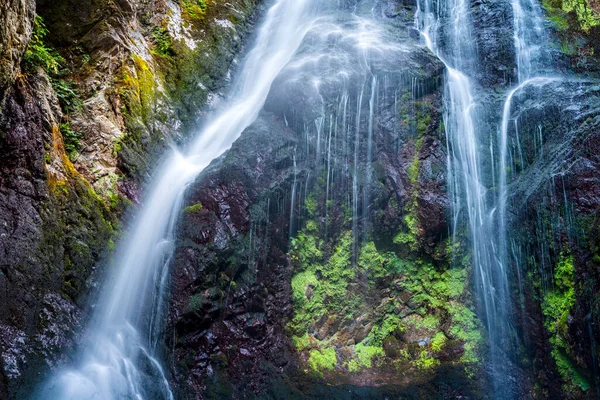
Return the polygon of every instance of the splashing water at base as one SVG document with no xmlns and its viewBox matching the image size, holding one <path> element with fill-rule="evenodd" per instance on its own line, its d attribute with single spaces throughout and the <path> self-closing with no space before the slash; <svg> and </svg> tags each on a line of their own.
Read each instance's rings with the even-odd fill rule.
<svg viewBox="0 0 600 400">
<path fill-rule="evenodd" d="M 33 397 L 41 399 L 83 400 L 132 399 L 174 399 L 167 377 L 157 356 L 163 323 L 164 301 L 168 283 L 168 267 L 174 244 L 174 229 L 182 204 L 186 188 L 211 161 L 225 152 L 240 135 L 257 117 L 266 99 L 273 81 L 295 53 L 312 23 L 310 16 L 315 0 L 278 0 L 270 9 L 259 32 L 254 46 L 248 55 L 233 86 L 230 98 L 192 144 L 188 155 L 175 151 L 160 168 L 127 239 L 119 246 L 110 278 L 105 284 L 85 341 L 76 357 L 77 363 L 54 374 Z"/>
</svg>

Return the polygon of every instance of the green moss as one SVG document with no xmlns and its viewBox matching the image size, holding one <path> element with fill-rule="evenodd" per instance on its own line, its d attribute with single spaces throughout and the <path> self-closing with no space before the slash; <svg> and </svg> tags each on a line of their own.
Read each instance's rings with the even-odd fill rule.
<svg viewBox="0 0 600 400">
<path fill-rule="evenodd" d="M 40 66 L 48 73 L 58 73 L 61 66 L 65 61 L 56 50 L 46 45 L 44 41 L 49 32 L 48 31 L 41 16 L 37 15 L 35 17 L 32 36 L 24 56 L 24 60 L 32 66 Z"/>
<path fill-rule="evenodd" d="M 362 342 L 354 346 L 354 350 L 356 354 L 358 365 L 367 368 L 372 368 L 373 364 L 373 359 L 376 357 L 383 357 L 384 355 L 383 349 L 379 346 L 375 346 L 365 345 Z"/>
<path fill-rule="evenodd" d="M 395 244 L 408 246 L 410 250 L 417 251 L 419 246 L 419 241 L 420 229 L 417 216 L 411 211 L 415 208 L 411 208 L 407 209 L 408 213 L 403 219 L 405 224 L 405 230 L 400 232 L 394 237 L 393 241 Z"/>
<path fill-rule="evenodd" d="M 318 204 L 316 198 L 316 192 L 313 191 L 306 199 L 305 202 L 305 208 L 308 214 L 311 219 L 316 217 L 317 216 Z"/>
<path fill-rule="evenodd" d="M 292 248 L 290 252 L 290 256 L 298 271 L 291 280 L 295 313 L 288 327 L 294 334 L 303 335 L 306 331 L 310 323 L 315 323 L 323 314 L 331 312 L 342 312 L 346 308 L 350 314 L 355 311 L 350 309 L 354 303 L 355 298 L 347 292 L 348 284 L 355 278 L 355 271 L 351 264 L 352 244 L 351 232 L 346 232 L 337 240 L 334 248 L 329 257 L 325 257 L 322 248 L 324 244 L 316 234 L 302 230 L 292 242 Z"/>
<path fill-rule="evenodd" d="M 156 87 L 156 78 L 146 61 L 139 56 L 134 54 L 132 58 L 134 65 L 134 69 L 132 70 L 125 68 L 120 81 L 121 84 L 120 93 L 124 100 L 126 109 L 125 108 L 126 117 L 131 129 L 135 120 L 140 120 L 147 125 L 151 120 L 157 98 Z"/>
<path fill-rule="evenodd" d="M 306 335 L 300 337 L 298 336 L 293 336 L 292 339 L 292 344 L 293 342 L 295 348 L 300 352 L 306 349 L 310 346 L 310 342 L 308 334 L 304 334 Z"/>
<path fill-rule="evenodd" d="M 433 337 L 430 344 L 433 352 L 436 353 L 440 352 L 444 347 L 447 341 L 447 339 L 446 335 L 442 332 L 437 332 Z"/>
<path fill-rule="evenodd" d="M 417 359 L 413 361 L 413 365 L 417 368 L 421 370 L 428 370 L 433 368 L 439 365 L 440 361 L 434 358 L 430 355 L 428 351 L 422 350 L 419 355 Z"/>
<path fill-rule="evenodd" d="M 201 19 L 204 15 L 207 8 L 207 4 L 206 0 L 181 0 L 182 13 L 184 18 L 190 20 Z"/>
<path fill-rule="evenodd" d="M 483 337 L 480 329 L 479 320 L 473 310 L 458 302 L 451 302 L 448 307 L 451 318 L 450 334 L 456 338 L 464 342 L 463 349 L 464 349 L 461 361 L 466 364 L 478 364 L 481 362 L 480 351 L 481 344 L 483 343 Z"/>
<path fill-rule="evenodd" d="M 318 236 L 306 231 L 301 231 L 297 237 L 292 239 L 291 244 L 291 250 L 290 254 L 292 261 L 296 262 L 300 268 L 304 269 L 322 261 L 323 253 L 321 249 L 323 244 Z"/>
<path fill-rule="evenodd" d="M 408 170 L 408 175 L 409 179 L 413 184 L 417 182 L 419 173 L 419 158 L 415 157 Z"/>
<path fill-rule="evenodd" d="M 389 336 L 395 333 L 402 331 L 402 322 L 399 316 L 393 314 L 384 316 L 380 320 L 376 320 L 374 325 L 371 329 L 367 337 L 362 343 L 372 346 L 378 347 L 382 346 L 384 340 Z"/>
<path fill-rule="evenodd" d="M 201 294 L 196 294 L 191 296 L 188 300 L 188 310 L 192 312 L 196 312 L 200 310 L 200 309 L 204 303 L 204 296 Z"/>
<path fill-rule="evenodd" d="M 337 363 L 337 358 L 335 350 L 333 347 L 331 347 L 321 350 L 314 349 L 309 352 L 309 365 L 313 371 L 320 373 L 324 371 L 329 371 L 334 369 Z"/>
<path fill-rule="evenodd" d="M 410 201 L 405 208 L 405 215 L 403 219 L 405 227 L 394 237 L 393 241 L 395 244 L 407 246 L 413 253 L 419 249 L 419 239 L 421 236 L 421 227 L 418 217 L 416 213 L 418 209 L 419 182 L 418 182 L 420 167 L 420 151 L 423 141 L 422 135 L 416 140 L 415 147 L 415 154 L 412 162 L 407 171 L 408 177 L 411 183 L 410 193 L 411 197 Z"/>
<path fill-rule="evenodd" d="M 405 233 L 416 246 L 409 252 L 402 251 L 402 255 L 380 250 L 373 240 L 357 244 L 357 260 L 353 263 L 353 236 L 350 230 L 334 233 L 325 242 L 318 223 L 324 203 L 321 191 L 314 189 L 305 202 L 307 213 L 311 215 L 302 231 L 293 239 L 289 255 L 296 271 L 292 279 L 294 315 L 287 327 L 294 347 L 305 355 L 319 357 L 319 349 L 335 347 L 344 355 L 344 366 L 352 373 L 372 368 L 391 368 L 428 370 L 439 366 L 442 355 L 455 354 L 452 360 L 466 368 L 476 368 L 479 363 L 479 352 L 483 341 L 478 320 L 470 305 L 468 266 L 468 258 L 464 266 L 455 261 L 457 268 L 449 268 L 445 262 L 425 262 L 418 251 L 419 223 L 412 209 L 404 215 Z M 398 339 L 406 333 L 432 338 L 430 345 L 422 349 Z M 358 319 L 363 324 L 368 323 L 372 328 L 367 332 L 352 328 L 352 322 Z M 453 252 L 460 258 L 462 249 L 459 245 Z M 445 353 L 444 348 L 450 345 L 454 351 Z M 462 354 L 455 350 L 462 345 L 464 350 Z"/>
<path fill-rule="evenodd" d="M 441 322 L 433 311 L 438 310 L 448 315 L 450 322 L 448 332 L 453 338 L 463 342 L 464 351 L 460 361 L 466 364 L 480 364 L 479 352 L 483 341 L 479 321 L 474 311 L 460 300 L 466 289 L 465 283 L 467 275 L 466 268 L 452 268 L 441 272 L 435 269 L 432 264 L 421 262 L 414 263 L 403 263 L 402 268 L 405 273 L 406 278 L 403 282 L 403 287 L 412 294 L 412 301 L 423 305 L 419 312 L 425 316 L 420 320 L 416 320 L 414 324 L 418 329 L 438 330 Z"/>
<path fill-rule="evenodd" d="M 292 298 L 294 302 L 300 305 L 305 304 L 308 300 L 307 293 L 311 291 L 310 287 L 315 288 L 319 286 L 319 281 L 315 275 L 312 271 L 304 271 L 295 275 L 292 279 L 291 286 L 292 284 Z"/>
<path fill-rule="evenodd" d="M 574 30 L 580 30 L 584 32 L 588 32 L 593 27 L 600 25 L 600 16 L 590 5 L 590 0 L 544 0 L 543 4 L 548 14 L 549 18 L 554 24 L 559 31 Z"/>
<path fill-rule="evenodd" d="M 573 390 L 577 388 L 585 391 L 589 389 L 590 385 L 586 378 L 581 374 L 569 355 L 570 349 L 566 338 L 568 334 L 568 328 L 567 323 L 570 311 L 576 303 L 574 281 L 574 270 L 573 257 L 566 253 L 562 253 L 554 269 L 554 288 L 543 296 L 542 306 L 542 310 L 545 317 L 545 327 L 551 333 L 550 342 L 552 346 L 552 355 L 556 363 L 557 369 L 565 383 L 566 390 Z"/>
<path fill-rule="evenodd" d="M 362 246 L 358 261 L 358 266 L 367 272 L 371 281 L 385 277 L 388 273 L 386 266 L 386 259 L 377 250 L 373 241 L 371 241 Z"/>
<path fill-rule="evenodd" d="M 360 365 L 358 361 L 359 360 L 353 359 L 346 364 L 348 371 L 354 373 L 359 371 L 360 369 Z"/>
<path fill-rule="evenodd" d="M 88 278 L 99 263 L 112 251 L 111 244 L 118 232 L 118 224 L 115 216 L 107 207 L 103 198 L 97 195 L 93 189 L 75 170 L 66 156 L 62 159 L 67 175 L 66 179 L 58 179 L 50 173 L 48 177 L 49 195 L 47 199 L 42 205 L 42 239 L 35 251 L 41 264 L 53 267 L 47 269 L 48 279 L 56 280 L 56 266 L 62 266 L 63 276 L 62 294 L 76 301 L 86 292 Z M 59 135 L 56 129 L 53 135 Z"/>
<path fill-rule="evenodd" d="M 200 212 L 203 208 L 202 204 L 199 203 L 186 207 L 184 210 L 185 213 L 190 214 L 196 214 Z"/>
<path fill-rule="evenodd" d="M 589 390 L 591 386 L 589 382 L 580 372 L 569 356 L 560 348 L 554 348 L 551 353 L 556 363 L 557 368 L 563 380 L 567 382 L 564 389 L 571 392 L 577 388 L 583 391 Z"/>
<path fill-rule="evenodd" d="M 427 314 L 424 318 L 417 323 L 417 326 L 419 329 L 434 330 L 438 329 L 440 325 L 440 318 L 435 315 L 431 314 Z"/>
</svg>

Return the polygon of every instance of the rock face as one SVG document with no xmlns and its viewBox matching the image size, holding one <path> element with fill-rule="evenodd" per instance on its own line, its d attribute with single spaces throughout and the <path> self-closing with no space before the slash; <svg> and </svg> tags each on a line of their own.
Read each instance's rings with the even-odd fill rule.
<svg viewBox="0 0 600 400">
<path fill-rule="evenodd" d="M 173 292 L 168 337 L 172 337 L 174 378 L 184 398 L 301 398 L 358 396 L 430 398 L 434 396 L 481 398 L 487 377 L 485 331 L 474 317 L 468 239 L 459 231 L 454 245 L 448 240 L 450 200 L 446 186 L 445 139 L 441 123 L 441 64 L 410 39 L 414 5 L 384 0 L 368 11 L 357 7 L 356 13 L 367 12 L 377 17 L 376 27 L 367 25 L 375 37 L 382 25 L 409 49 L 403 56 L 386 46 L 385 60 L 372 55 L 373 75 L 363 77 L 344 40 L 332 45 L 327 31 L 313 30 L 297 57 L 276 81 L 261 116 L 222 159 L 216 161 L 190 189 L 182 219 L 173 271 Z M 597 88 L 593 83 L 554 82 L 525 88 L 513 100 L 509 130 L 509 235 L 512 239 L 510 263 L 513 309 L 511 317 L 518 335 L 505 340 L 516 342 L 518 349 L 504 360 L 518 396 L 540 398 L 595 398 L 599 366 L 598 291 L 598 161 L 595 147 L 598 117 Z M 509 2 L 473 2 L 471 9 L 479 66 L 473 79 L 482 108 L 480 129 L 491 134 L 481 145 L 494 147 L 506 91 L 516 79 L 512 8 Z M 548 49 L 559 71 L 570 63 L 591 76 L 596 74 L 591 57 L 584 69 L 575 56 Z M 330 78 L 316 61 L 326 48 L 331 68 L 346 74 L 349 84 Z M 340 38 L 353 22 L 333 20 Z M 407 75 L 414 84 L 403 92 Z"/>
<path fill-rule="evenodd" d="M 4 100 L 4 93 L 9 86 L 11 86 L 19 70 L 19 66 L 32 32 L 35 7 L 35 0 L 12 0 L 5 3 L 0 11 L 0 19 L 3 23 L 0 31 L 0 100 Z"/>
<path fill-rule="evenodd" d="M 484 398 L 487 378 L 485 331 L 475 314 L 469 240 L 460 228 L 452 239 L 443 98 L 444 69 L 440 61 L 423 46 L 413 26 L 416 3 L 410 0 L 346 1 L 318 2 L 325 16 L 311 30 L 297 55 L 275 81 L 262 113 L 227 153 L 217 160 L 190 187 L 182 213 L 172 268 L 172 292 L 165 346 L 170 349 L 171 379 L 180 399 L 251 398 L 267 399 L 346 398 Z M 0 399 L 26 398 L 39 380 L 70 356 L 121 228 L 122 218 L 132 212 L 155 165 L 170 143 L 183 144 L 225 86 L 261 3 L 257 0 L 206 1 L 138 0 L 4 0 L 0 16 Z M 514 337 L 504 338 L 517 348 L 503 360 L 521 398 L 600 398 L 600 147 L 598 27 L 558 0 L 545 3 L 549 28 L 556 24 L 556 44 L 547 51 L 556 71 L 581 73 L 588 81 L 558 80 L 525 88 L 512 100 L 508 152 L 510 268 Z M 506 91 L 516 80 L 512 9 L 510 1 L 473 1 L 469 8 L 475 46 L 473 77 L 483 133 L 482 154 L 495 145 Z M 482 168 L 490 176 L 494 166 Z"/>
<path fill-rule="evenodd" d="M 201 14 L 170 1 L 148 3 L 135 1 L 95 2 L 11 1 L 0 9 L 0 299 L 0 398 L 24 398 L 47 371 L 68 357 L 87 317 L 83 307 L 93 301 L 98 277 L 108 261 L 120 230 L 120 218 L 139 197 L 139 182 L 143 181 L 169 141 L 184 138 L 210 94 L 218 92 L 251 24 L 256 2 L 241 0 L 209 7 Z M 224 25 L 216 22 L 228 18 L 236 22 Z M 186 85 L 203 86 L 203 90 L 190 90 Z"/>
<path fill-rule="evenodd" d="M 598 304 L 595 299 L 598 288 L 597 229 L 599 204 L 597 195 L 599 174 L 596 148 L 599 106 L 596 85 L 556 81 L 541 87 L 528 89 L 514 100 L 514 114 L 519 116 L 519 134 L 521 138 L 522 160 L 515 167 L 515 176 L 512 186 L 514 213 L 511 217 L 515 239 L 519 245 L 516 249 L 515 260 L 525 277 L 522 283 L 523 298 L 515 301 L 524 307 L 522 318 L 525 341 L 538 374 L 534 378 L 538 385 L 539 396 L 544 397 L 561 390 L 555 383 L 560 382 L 566 398 L 596 398 L 598 359 Z M 530 255 L 528 260 L 523 258 L 524 253 Z M 571 108 L 566 104 L 578 104 Z"/>
<path fill-rule="evenodd" d="M 315 398 L 328 395 L 338 398 L 349 391 L 361 396 L 432 396 L 440 391 L 446 395 L 476 395 L 481 381 L 468 382 L 477 370 L 481 334 L 473 312 L 466 268 L 449 271 L 446 240 L 450 204 L 446 188 L 445 140 L 441 125 L 441 102 L 442 64 L 408 35 L 414 6 L 397 7 L 397 2 L 383 2 L 373 9 L 358 10 L 359 16 L 375 14 L 377 22 L 368 27 L 387 51 L 371 53 L 372 75 L 367 74 L 351 39 L 338 41 L 326 31 L 334 27 L 341 38 L 369 20 L 348 20 L 343 17 L 351 8 L 337 5 L 323 24 L 312 29 L 299 52 L 274 83 L 263 113 L 242 135 L 229 152 L 210 166 L 189 190 L 181 220 L 173 266 L 173 288 L 167 346 L 173 349 L 174 378 L 183 398 Z M 314 60 L 329 51 L 328 68 L 318 62 L 306 68 L 305 60 Z M 344 80 L 331 75 L 330 70 L 343 71 Z"/>
</svg>

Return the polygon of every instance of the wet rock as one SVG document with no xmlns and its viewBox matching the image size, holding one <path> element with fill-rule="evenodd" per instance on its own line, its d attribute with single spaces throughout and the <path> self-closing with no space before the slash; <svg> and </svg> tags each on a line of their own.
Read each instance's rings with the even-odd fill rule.
<svg viewBox="0 0 600 400">
<path fill-rule="evenodd" d="M 474 66 L 478 73 L 478 80 L 485 86 L 505 85 L 515 81 L 515 73 L 516 69 L 513 33 L 513 16 L 511 3 L 507 1 L 477 1 L 472 3 L 473 32 L 477 50 L 477 59 Z"/>
</svg>

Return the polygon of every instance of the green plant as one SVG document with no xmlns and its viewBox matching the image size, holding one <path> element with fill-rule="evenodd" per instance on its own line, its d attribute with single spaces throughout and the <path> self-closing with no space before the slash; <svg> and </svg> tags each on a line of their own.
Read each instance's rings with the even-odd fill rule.
<svg viewBox="0 0 600 400">
<path fill-rule="evenodd" d="M 78 157 L 79 151 L 81 147 L 80 140 L 83 136 L 83 132 L 77 132 L 73 131 L 71 127 L 69 122 L 60 124 L 60 130 L 62 134 L 64 143 L 65 150 L 70 160 L 73 161 Z"/>
<path fill-rule="evenodd" d="M 550 342 L 552 346 L 551 353 L 555 361 L 557 369 L 566 385 L 568 390 L 572 390 L 578 388 L 585 391 L 589 389 L 590 385 L 586 378 L 581 374 L 569 355 L 570 348 L 566 339 L 568 332 L 567 323 L 570 311 L 576 302 L 574 280 L 574 270 L 573 257 L 563 251 L 554 269 L 554 288 L 543 296 L 542 306 L 542 310 L 545 317 L 545 327 L 551 333 Z"/>
<path fill-rule="evenodd" d="M 204 296 L 201 294 L 196 294 L 191 296 L 190 296 L 188 300 L 188 309 L 192 312 L 198 312 L 204 303 Z"/>
<path fill-rule="evenodd" d="M 153 53 L 166 58 L 170 58 L 173 54 L 172 43 L 172 39 L 167 29 L 159 27 L 154 27 L 151 32 L 153 40 L 153 47 L 154 45 Z"/>
<path fill-rule="evenodd" d="M 308 334 L 304 334 L 306 335 L 300 337 L 298 336 L 293 336 L 292 338 L 292 342 L 297 350 L 298 351 L 302 351 L 310 346 L 310 342 Z"/>
<path fill-rule="evenodd" d="M 422 350 L 419 355 L 419 356 L 413 363 L 413 365 L 419 369 L 424 370 L 430 369 L 434 367 L 439 365 L 440 361 L 432 357 L 431 356 L 428 351 L 424 350 Z"/>
<path fill-rule="evenodd" d="M 590 0 L 546 0 L 542 2 L 548 14 L 550 20 L 559 31 L 580 30 L 587 33 L 591 28 L 600 25 L 600 16 L 590 5 Z"/>
<path fill-rule="evenodd" d="M 337 363 L 337 358 L 335 350 L 332 346 L 321 350 L 314 349 L 309 352 L 309 359 L 308 363 L 312 370 L 319 373 L 325 370 L 333 370 Z"/>
<path fill-rule="evenodd" d="M 61 65 L 65 61 L 56 50 L 48 46 L 43 42 L 49 32 L 47 29 L 41 16 L 36 15 L 34 21 L 33 33 L 24 56 L 24 60 L 32 66 L 40 66 L 48 73 L 58 73 Z"/>
<path fill-rule="evenodd" d="M 181 4 L 182 10 L 184 17 L 191 19 L 197 19 L 201 18 L 204 14 L 207 8 L 207 4 L 206 0 L 182 0 Z"/>
<path fill-rule="evenodd" d="M 61 105 L 62 110 L 67 114 L 72 114 L 80 111 L 83 104 L 79 96 L 78 91 L 73 82 L 68 80 L 50 78 L 53 89 L 57 96 Z"/>
<path fill-rule="evenodd" d="M 431 340 L 431 348 L 433 352 L 437 353 L 441 351 L 445 345 L 447 340 L 446 335 L 442 332 L 437 332 L 433 337 Z"/>
<path fill-rule="evenodd" d="M 376 357 L 380 357 L 384 356 L 383 349 L 379 346 L 374 346 L 366 345 L 361 342 L 353 347 L 356 354 L 358 361 L 358 365 L 367 368 L 372 368 L 373 360 Z"/>
<path fill-rule="evenodd" d="M 367 272 L 369 277 L 369 281 L 372 283 L 376 280 L 385 277 L 388 273 L 389 262 L 388 264 L 386 258 L 379 253 L 376 248 L 374 242 L 371 241 L 363 245 L 359 256 L 358 263 L 359 267 Z"/>
</svg>

